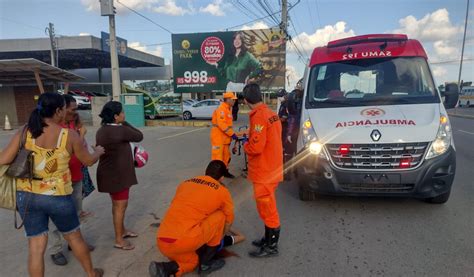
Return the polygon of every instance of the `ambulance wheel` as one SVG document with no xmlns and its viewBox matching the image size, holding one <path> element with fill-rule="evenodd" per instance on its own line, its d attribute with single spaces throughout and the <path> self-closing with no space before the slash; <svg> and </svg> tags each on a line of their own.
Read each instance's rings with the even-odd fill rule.
<svg viewBox="0 0 474 277">
<path fill-rule="evenodd" d="M 301 186 L 299 186 L 299 199 L 302 201 L 312 201 L 316 200 L 317 196 L 317 195 L 315 192 L 307 190 L 303 187 Z"/>
<path fill-rule="evenodd" d="M 309 189 L 308 184 L 307 185 L 308 180 L 306 178 L 300 177 L 302 178 L 297 178 L 298 187 L 299 199 L 302 201 L 312 201 L 316 200 L 317 196 L 317 194 Z"/>
<path fill-rule="evenodd" d="M 450 196 L 451 189 L 448 192 L 441 194 L 435 197 L 425 199 L 426 202 L 434 204 L 443 204 L 447 202 Z"/>
<path fill-rule="evenodd" d="M 183 119 L 186 120 L 190 120 L 192 119 L 192 115 L 191 112 L 187 111 L 186 110 L 183 114 Z"/>
</svg>

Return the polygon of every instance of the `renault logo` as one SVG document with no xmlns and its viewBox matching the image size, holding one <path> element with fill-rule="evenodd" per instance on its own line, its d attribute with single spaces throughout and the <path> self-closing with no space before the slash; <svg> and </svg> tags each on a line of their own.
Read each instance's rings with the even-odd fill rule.
<svg viewBox="0 0 474 277">
<path fill-rule="evenodd" d="M 380 131 L 379 131 L 376 129 L 372 131 L 370 136 L 372 139 L 372 140 L 376 142 L 379 141 L 382 135 L 381 135 Z"/>
</svg>

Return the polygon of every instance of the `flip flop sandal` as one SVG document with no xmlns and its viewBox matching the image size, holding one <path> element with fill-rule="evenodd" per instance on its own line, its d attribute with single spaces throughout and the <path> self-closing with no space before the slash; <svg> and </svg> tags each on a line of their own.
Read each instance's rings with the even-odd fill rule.
<svg viewBox="0 0 474 277">
<path fill-rule="evenodd" d="M 115 248 L 122 250 L 131 250 L 135 249 L 135 246 L 131 244 L 123 245 L 116 245 L 118 244 L 114 245 L 114 249 Z"/>
<path fill-rule="evenodd" d="M 94 270 L 95 274 L 96 277 L 102 277 L 104 274 L 104 270 L 99 268 L 95 268 Z"/>
<path fill-rule="evenodd" d="M 137 234 L 133 232 L 130 231 L 128 232 L 124 235 L 123 236 L 124 240 L 126 238 L 134 238 L 138 237 L 138 234 Z"/>
</svg>

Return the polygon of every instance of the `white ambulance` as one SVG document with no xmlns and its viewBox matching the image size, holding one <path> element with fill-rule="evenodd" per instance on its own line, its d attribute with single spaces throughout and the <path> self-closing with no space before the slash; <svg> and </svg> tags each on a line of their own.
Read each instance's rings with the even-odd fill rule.
<svg viewBox="0 0 474 277">
<path fill-rule="evenodd" d="M 297 155 L 293 160 L 299 187 L 300 200 L 313 200 L 317 194 L 333 194 L 375 196 L 406 196 L 420 198 L 432 203 L 443 203 L 448 200 L 456 169 L 456 157 L 450 122 L 446 110 L 455 106 L 459 98 L 456 86 L 449 86 L 444 95 L 440 95 L 436 88 L 427 60 L 427 56 L 421 44 L 416 40 L 408 39 L 406 35 L 382 34 L 360 36 L 329 42 L 327 46 L 315 48 L 305 75 L 305 88 Z"/>
</svg>

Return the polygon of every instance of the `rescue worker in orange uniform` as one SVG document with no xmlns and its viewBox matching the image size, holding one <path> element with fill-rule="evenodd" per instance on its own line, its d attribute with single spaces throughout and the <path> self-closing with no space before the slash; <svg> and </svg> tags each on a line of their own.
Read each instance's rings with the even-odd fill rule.
<svg viewBox="0 0 474 277">
<path fill-rule="evenodd" d="M 232 127 L 233 121 L 232 108 L 238 98 L 236 96 L 233 92 L 227 92 L 223 94 L 224 101 L 214 112 L 212 116 L 212 126 L 210 135 L 211 147 L 211 160 L 219 160 L 223 161 L 227 168 L 226 174 L 223 176 L 229 178 L 236 178 L 228 171 L 228 167 L 231 158 L 230 149 L 230 145 L 233 139 L 237 140 L 239 135 L 235 133 Z"/>
<path fill-rule="evenodd" d="M 262 102 L 262 96 L 260 88 L 257 84 L 247 84 L 244 89 L 244 97 L 245 101 L 252 111 L 249 113 L 250 123 L 250 127 L 248 141 L 243 145 L 248 158 L 248 179 L 253 183 L 254 189 L 254 194 L 258 212 L 265 225 L 265 234 L 263 238 L 251 243 L 260 248 L 256 251 L 249 252 L 251 257 L 257 258 L 274 256 L 278 255 L 278 244 L 280 232 L 280 220 L 276 202 L 275 193 L 279 182 L 283 181 L 283 152 L 281 136 L 282 130 L 281 122 L 277 114 Z"/>
<path fill-rule="evenodd" d="M 158 248 L 163 255 L 169 258 L 170 262 L 151 262 L 149 269 L 150 276 L 180 276 L 185 273 L 193 271 L 199 265 L 199 273 L 206 274 L 219 269 L 225 265 L 225 261 L 220 259 L 213 259 L 219 248 L 225 233 L 229 231 L 234 218 L 234 208 L 232 199 L 229 191 L 220 181 L 226 171 L 226 166 L 222 161 L 214 160 L 209 163 L 206 170 L 205 176 L 199 176 L 183 182 L 178 187 L 173 200 L 158 230 L 156 239 Z"/>
</svg>

